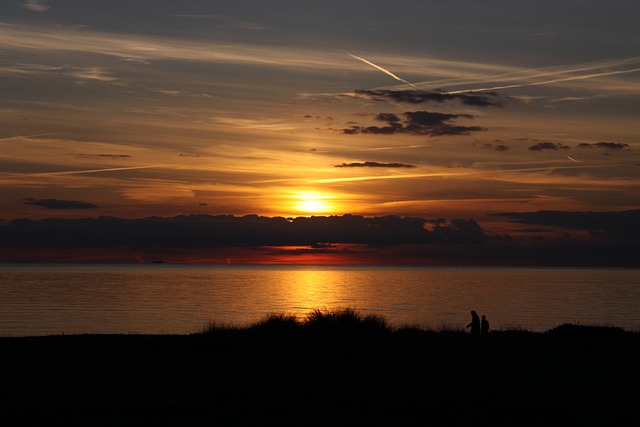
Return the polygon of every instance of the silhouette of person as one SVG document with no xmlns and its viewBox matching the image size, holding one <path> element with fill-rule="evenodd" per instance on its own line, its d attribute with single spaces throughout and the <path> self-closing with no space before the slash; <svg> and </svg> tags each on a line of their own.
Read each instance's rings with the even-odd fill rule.
<svg viewBox="0 0 640 427">
<path fill-rule="evenodd" d="M 484 336 L 488 335 L 490 326 L 488 320 L 486 319 L 486 315 L 482 315 L 480 334 Z"/>
<path fill-rule="evenodd" d="M 472 318 L 471 322 L 465 327 L 472 329 L 470 331 L 472 336 L 476 336 L 479 335 L 480 331 L 480 319 L 476 312 L 477 311 L 472 310 L 471 313 Z"/>
</svg>

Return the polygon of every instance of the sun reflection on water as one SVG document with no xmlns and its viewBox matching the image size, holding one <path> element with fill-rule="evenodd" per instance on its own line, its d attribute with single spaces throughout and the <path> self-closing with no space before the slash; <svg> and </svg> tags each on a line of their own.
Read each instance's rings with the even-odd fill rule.
<svg viewBox="0 0 640 427">
<path fill-rule="evenodd" d="M 347 285 L 341 282 L 340 274 L 331 271 L 323 270 L 300 270 L 290 272 L 289 280 L 283 292 L 286 296 L 297 315 L 306 315 L 310 310 L 317 309 L 334 308 L 345 305 L 349 299 L 345 288 Z"/>
</svg>

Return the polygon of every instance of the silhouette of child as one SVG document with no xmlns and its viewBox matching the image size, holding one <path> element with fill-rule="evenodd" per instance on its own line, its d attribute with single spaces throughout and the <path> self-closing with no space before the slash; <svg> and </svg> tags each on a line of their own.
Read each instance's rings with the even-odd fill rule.
<svg viewBox="0 0 640 427">
<path fill-rule="evenodd" d="M 471 313 L 472 319 L 470 323 L 465 327 L 470 328 L 471 328 L 471 336 L 475 336 L 479 335 L 480 331 L 480 319 L 476 312 L 477 311 L 472 310 Z"/>
<path fill-rule="evenodd" d="M 490 326 L 488 320 L 486 319 L 486 315 L 482 315 L 481 325 L 481 329 L 480 332 L 482 336 L 488 335 Z"/>
</svg>

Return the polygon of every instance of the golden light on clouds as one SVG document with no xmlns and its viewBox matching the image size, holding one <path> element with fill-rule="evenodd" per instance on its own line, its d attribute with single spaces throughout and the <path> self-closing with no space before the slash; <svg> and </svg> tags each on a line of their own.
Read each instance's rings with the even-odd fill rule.
<svg viewBox="0 0 640 427">
<path fill-rule="evenodd" d="M 581 31 L 583 23 L 570 14 L 561 21 L 568 27 L 540 52 L 537 42 L 555 37 L 552 31 L 522 39 L 516 46 L 490 44 L 507 34 L 523 34 L 520 23 L 494 21 L 495 29 L 486 30 L 494 14 L 488 14 L 477 29 L 469 22 L 472 37 L 444 28 L 420 27 L 424 37 L 393 30 L 383 37 L 384 43 L 353 33 L 353 20 L 338 12 L 332 25 L 335 38 L 326 39 L 326 20 L 313 16 L 304 27 L 284 25 L 282 12 L 261 6 L 247 10 L 235 2 L 218 1 L 192 16 L 188 1 L 167 3 L 153 19 L 124 2 L 113 0 L 108 8 L 126 11 L 133 25 L 114 24 L 93 5 L 76 11 L 73 2 L 23 1 L 0 25 L 2 100 L 0 119 L 0 219 L 78 215 L 148 216 L 184 214 L 294 216 L 353 215 L 483 218 L 485 213 L 538 209 L 620 210 L 639 206 L 638 173 L 640 150 L 637 122 L 640 73 L 636 27 L 612 24 L 634 14 L 606 10 L 609 36 Z M 26 198 L 79 201 L 97 205 L 92 211 L 58 210 L 25 203 Z M 337 10 L 358 10 L 367 26 L 379 21 L 379 12 L 341 4 Z M 422 13 L 404 15 L 401 26 L 409 28 Z M 410 2 L 416 10 L 431 10 L 431 2 Z M 592 52 L 575 49 L 576 43 L 592 46 Z M 261 25 L 248 27 L 249 16 Z M 580 34 L 579 40 L 569 40 L 567 34 Z M 561 49 L 566 38 L 569 51 Z"/>
</svg>

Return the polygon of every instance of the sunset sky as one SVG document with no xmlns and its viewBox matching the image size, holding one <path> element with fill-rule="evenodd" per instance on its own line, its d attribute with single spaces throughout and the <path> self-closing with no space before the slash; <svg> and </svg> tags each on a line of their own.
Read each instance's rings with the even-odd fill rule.
<svg viewBox="0 0 640 427">
<path fill-rule="evenodd" d="M 640 3 L 634 0 L 532 1 L 465 0 L 443 1 L 307 1 L 2 0 L 0 14 L 0 219 L 175 216 L 183 214 L 287 216 L 325 215 L 404 216 L 475 219 L 487 230 L 508 232 L 513 225 L 494 213 L 542 211 L 623 211 L 640 207 Z"/>
</svg>

